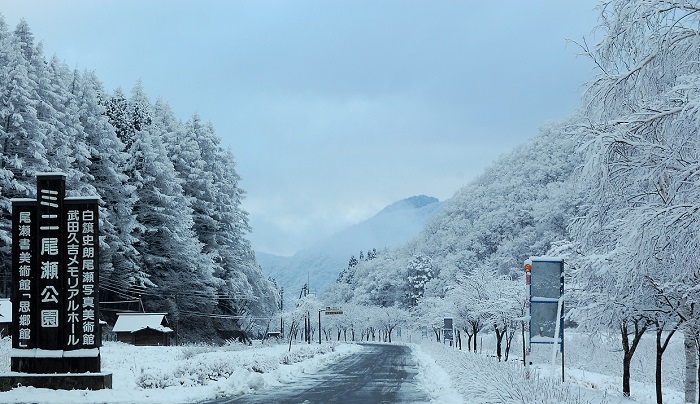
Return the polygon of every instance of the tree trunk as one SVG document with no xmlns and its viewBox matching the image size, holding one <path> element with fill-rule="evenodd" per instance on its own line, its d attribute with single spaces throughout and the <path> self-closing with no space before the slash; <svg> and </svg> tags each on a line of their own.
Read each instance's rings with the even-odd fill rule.
<svg viewBox="0 0 700 404">
<path fill-rule="evenodd" d="M 630 369 L 632 354 L 630 351 L 628 330 L 627 329 L 625 320 L 621 328 L 621 332 L 623 351 L 623 397 L 630 397 L 631 393 L 630 382 Z"/>
<path fill-rule="evenodd" d="M 436 337 L 436 342 L 440 342 L 440 333 L 438 329 L 434 327 L 433 326 L 433 330 Z"/>
<path fill-rule="evenodd" d="M 467 336 L 467 350 L 470 351 L 471 351 L 472 343 L 472 334 L 468 331 L 467 327 L 463 327 L 463 329 L 465 333 Z"/>
<path fill-rule="evenodd" d="M 684 330 L 685 371 L 685 403 L 695 403 L 696 399 L 696 379 L 698 371 L 696 359 L 697 346 L 696 345 L 696 333 L 693 327 L 687 324 Z"/>
<path fill-rule="evenodd" d="M 697 351 L 696 351 L 698 362 L 700 362 L 700 345 L 698 342 L 698 336 L 696 333 L 696 345 Z M 700 385 L 700 366 L 698 366 L 697 369 L 697 375 L 698 385 Z M 700 404 L 700 394 L 698 397 L 698 404 Z"/>
<path fill-rule="evenodd" d="M 663 404 L 662 391 L 662 361 L 663 351 L 661 347 L 662 333 L 663 331 L 661 326 L 658 326 L 656 332 L 656 347 L 655 376 L 656 396 L 657 404 Z"/>
<path fill-rule="evenodd" d="M 656 392 L 657 404 L 663 404 L 662 391 L 662 358 L 670 340 L 682 322 L 681 319 L 673 328 L 665 338 L 662 338 L 663 330 L 664 326 L 658 322 L 656 324 L 657 328 L 656 333 L 656 370 L 655 375 L 656 383 Z"/>
<path fill-rule="evenodd" d="M 289 338 L 289 349 L 287 350 L 291 351 L 292 341 L 292 335 L 294 335 L 294 339 L 296 339 L 297 325 L 295 320 L 292 320 L 290 327 Z"/>
<path fill-rule="evenodd" d="M 509 358 L 509 352 L 511 348 L 516 329 L 516 327 L 512 326 L 508 331 L 506 335 L 506 345 L 504 358 L 507 362 Z"/>
<path fill-rule="evenodd" d="M 496 350 L 496 355 L 500 363 L 502 356 L 502 341 L 505 331 L 501 331 L 498 326 L 494 322 L 494 327 L 497 339 Z"/>
<path fill-rule="evenodd" d="M 307 318 L 308 330 L 308 334 L 307 343 L 310 344 L 311 344 L 313 336 L 313 332 L 311 323 L 311 319 L 310 312 L 307 311 Z"/>
<path fill-rule="evenodd" d="M 637 318 L 631 320 L 634 327 L 633 329 L 634 333 L 632 342 L 630 343 L 629 339 L 630 331 L 628 327 L 630 323 L 629 319 L 622 320 L 620 328 L 621 332 L 623 352 L 623 396 L 629 397 L 631 393 L 630 382 L 630 371 L 631 361 L 634 354 L 643 334 L 645 333 L 648 327 L 647 319 Z M 644 324 L 640 327 L 640 323 Z"/>
</svg>

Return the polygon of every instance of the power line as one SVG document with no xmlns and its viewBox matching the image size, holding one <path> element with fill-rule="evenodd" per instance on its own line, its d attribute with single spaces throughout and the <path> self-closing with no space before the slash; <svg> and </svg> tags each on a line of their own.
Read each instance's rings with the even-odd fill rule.
<svg viewBox="0 0 700 404">
<path fill-rule="evenodd" d="M 126 300 L 122 301 L 108 301 L 106 302 L 102 301 L 98 303 L 100 304 L 114 304 L 133 303 L 137 303 L 141 300 Z"/>
</svg>

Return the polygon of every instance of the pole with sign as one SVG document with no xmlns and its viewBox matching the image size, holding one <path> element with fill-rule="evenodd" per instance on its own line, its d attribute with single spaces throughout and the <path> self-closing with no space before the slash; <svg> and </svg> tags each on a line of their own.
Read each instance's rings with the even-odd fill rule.
<svg viewBox="0 0 700 404">
<path fill-rule="evenodd" d="M 342 315 L 343 313 L 342 309 L 338 307 L 332 307 L 328 306 L 324 309 L 319 309 L 318 312 L 318 320 L 319 344 L 321 344 L 322 343 L 321 338 L 321 312 L 324 312 L 326 316 L 327 315 Z"/>
<path fill-rule="evenodd" d="M 523 360 L 526 378 L 529 379 L 530 373 L 529 361 L 527 357 L 531 352 L 529 340 L 530 332 L 530 294 L 529 289 L 531 281 L 531 270 L 532 266 L 530 260 L 527 260 L 524 265 L 526 287 L 528 291 L 528 295 L 525 300 L 525 309 L 527 313 L 522 320 L 522 329 L 523 351 Z"/>
</svg>

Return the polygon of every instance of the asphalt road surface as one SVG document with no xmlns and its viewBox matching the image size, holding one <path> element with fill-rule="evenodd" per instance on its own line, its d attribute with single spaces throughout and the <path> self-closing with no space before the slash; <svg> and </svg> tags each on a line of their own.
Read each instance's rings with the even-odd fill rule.
<svg viewBox="0 0 700 404">
<path fill-rule="evenodd" d="M 209 402 L 222 404 L 227 403 L 275 403 L 294 404 L 307 403 L 311 404 L 322 403 L 340 404 L 351 403 L 429 403 L 429 397 L 417 387 L 415 376 L 419 372 L 408 347 L 399 345 L 365 344 L 360 352 L 346 357 L 315 374 L 303 376 L 298 380 L 284 387 L 277 387 L 273 390 L 261 392 L 257 394 L 228 398 Z"/>
</svg>

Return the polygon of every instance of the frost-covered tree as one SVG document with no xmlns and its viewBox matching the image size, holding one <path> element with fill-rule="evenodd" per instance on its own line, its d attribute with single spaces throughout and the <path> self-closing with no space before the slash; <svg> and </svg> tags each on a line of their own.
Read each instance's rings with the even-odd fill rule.
<svg viewBox="0 0 700 404">
<path fill-rule="evenodd" d="M 156 124 L 163 128 L 163 135 L 168 149 L 168 153 L 182 185 L 184 195 L 192 209 L 193 230 L 202 245 L 202 253 L 212 265 L 212 274 L 217 281 L 217 294 L 219 298 L 217 312 L 223 316 L 268 315 L 276 311 L 278 294 L 273 283 L 264 277 L 256 262 L 250 244 L 245 237 L 250 230 L 246 213 L 241 206 L 243 192 L 238 185 L 239 179 L 231 153 L 219 147 L 220 141 L 212 125 L 204 123 L 197 114 L 183 124 L 179 123 L 165 101 L 157 101 L 150 115 Z M 217 326 L 221 332 L 225 333 L 231 322 L 226 320 Z"/>
<path fill-rule="evenodd" d="M 245 296 L 248 302 L 246 313 L 241 312 L 235 306 L 220 309 L 258 316 L 269 315 L 277 311 L 279 294 L 273 283 L 269 281 L 256 261 L 253 249 L 247 235 L 251 230 L 248 219 L 248 213 L 241 207 L 245 193 L 239 185 L 240 178 L 237 172 L 235 160 L 231 151 L 218 146 L 219 141 L 211 124 L 206 124 L 203 128 L 207 136 L 200 136 L 200 148 L 203 152 L 204 159 L 208 164 L 207 169 L 214 173 L 214 182 L 216 186 L 216 195 L 214 207 L 217 230 L 213 235 L 223 273 L 214 275 L 228 284 L 224 293 Z M 228 301 L 236 303 L 235 299 Z"/>
<path fill-rule="evenodd" d="M 161 140 L 147 131 L 139 131 L 135 137 L 130 150 L 133 161 L 130 170 L 133 176 L 131 184 L 136 188 L 137 201 L 134 205 L 134 213 L 139 226 L 137 234 L 139 240 L 135 245 L 142 258 L 142 265 L 151 282 L 157 287 L 148 290 L 149 299 L 143 301 L 148 310 L 170 312 L 176 321 L 181 320 L 192 329 L 203 326 L 203 322 L 212 311 L 215 304 L 214 286 L 210 263 L 200 259 L 202 247 L 191 228 L 193 224 L 191 211 Z"/>
<path fill-rule="evenodd" d="M 35 196 L 35 185 L 34 173 L 50 171 L 46 147 L 48 143 L 44 126 L 38 117 L 37 110 L 41 102 L 39 95 L 39 86 L 35 60 L 35 48 L 33 35 L 24 19 L 20 22 L 14 32 L 9 33 L 3 19 L 0 23 L 0 96 L 0 187 L 2 191 L 0 198 L 1 219 L 0 236 L 3 268 L 7 270 L 11 267 L 10 247 L 11 243 L 11 198 Z"/>
<path fill-rule="evenodd" d="M 96 195 L 100 197 L 100 208 L 102 241 L 101 248 L 101 275 L 100 279 L 108 300 L 123 300 L 130 296 L 132 286 L 152 286 L 140 264 L 140 257 L 134 246 L 137 240 L 135 234 L 137 224 L 133 211 L 133 205 L 135 201 L 135 187 L 129 184 L 124 171 L 128 158 L 124 145 L 117 136 L 113 126 L 112 127 L 99 100 L 104 91 L 102 84 L 93 72 L 80 73 L 76 71 L 70 88 L 77 106 L 77 115 L 83 129 L 89 156 L 88 170 L 90 177 L 90 184 L 94 186 Z"/>
<path fill-rule="evenodd" d="M 358 304 L 372 305 L 382 307 L 387 307 L 397 305 L 404 307 L 408 307 L 408 285 L 406 281 L 408 264 L 407 259 L 397 259 L 396 255 L 388 253 L 381 253 L 376 259 L 369 261 L 360 261 L 355 268 L 355 280 L 352 285 L 352 301 Z"/>
<path fill-rule="evenodd" d="M 305 343 L 311 343 L 317 328 L 318 328 L 314 319 L 322 305 L 314 295 L 309 294 L 296 300 L 292 309 L 287 312 L 287 319 L 286 323 L 289 324 L 289 331 L 288 335 L 289 341 L 289 350 L 291 350 L 292 342 L 292 338 L 296 339 L 299 330 L 301 330 L 301 334 Z"/>
<path fill-rule="evenodd" d="M 129 105 L 126 96 L 120 88 L 117 88 L 111 96 L 104 95 L 101 99 L 101 102 L 104 107 L 105 114 L 108 118 L 117 135 L 120 140 L 126 147 L 130 147 L 135 138 L 135 129 L 131 117 Z"/>
<path fill-rule="evenodd" d="M 38 82 L 38 96 L 42 101 L 37 106 L 37 116 L 47 140 L 46 149 L 46 156 L 52 171 L 65 172 L 67 189 L 80 195 L 94 195 L 94 189 L 90 186 L 89 163 L 89 153 L 85 140 L 85 134 L 79 119 L 76 100 L 70 90 L 73 80 L 72 72 L 54 56 L 47 65 L 44 60 L 43 55 L 37 50 L 34 61 Z"/>
<path fill-rule="evenodd" d="M 569 285 L 566 294 L 567 304 L 570 309 L 566 317 L 577 322 L 581 330 L 593 333 L 611 330 L 619 330 L 623 352 L 622 365 L 623 395 L 630 396 L 631 361 L 642 338 L 652 325 L 648 313 L 648 302 L 653 299 L 640 284 L 634 284 L 630 276 L 622 276 L 618 271 L 614 260 L 604 253 L 583 255 L 578 251 L 568 251 L 570 245 L 558 250 L 568 256 L 565 283 Z"/>
<path fill-rule="evenodd" d="M 37 109 L 41 101 L 39 95 L 39 86 L 36 68 L 36 64 L 32 64 L 35 53 L 32 34 L 26 22 L 22 20 L 13 35 L 9 36 L 7 43 L 10 69 L 3 85 L 2 122 L 3 131 L 2 152 L 4 167 L 11 171 L 16 182 L 13 186 L 6 189 L 6 195 L 26 197 L 31 194 L 34 173 L 40 171 L 49 171 L 49 165 L 45 145 L 49 143 L 37 114 Z"/>
<path fill-rule="evenodd" d="M 12 110 L 8 109 L 5 100 L 12 90 L 8 85 L 12 76 L 12 69 L 10 63 L 12 59 L 10 41 L 10 34 L 4 18 L 0 14 L 0 96 L 4 102 L 0 102 L 0 189 L 3 193 L 0 193 L 0 266 L 3 268 L 11 268 L 11 262 L 10 250 L 11 242 L 11 227 L 10 213 L 11 211 L 10 196 L 5 194 L 11 191 L 14 187 L 15 182 L 13 174 L 8 165 L 9 161 L 8 156 L 4 153 L 7 149 L 10 139 L 7 133 L 8 125 L 8 119 L 11 120 Z"/>
<path fill-rule="evenodd" d="M 182 181 L 178 178 L 163 141 L 163 134 L 167 129 L 158 122 L 136 132 L 129 149 L 130 159 L 127 169 L 131 176 L 131 185 L 135 187 L 136 200 L 133 209 L 138 225 L 138 241 L 135 246 L 142 258 L 142 265 L 149 278 L 157 286 L 149 291 L 151 298 L 143 303 L 148 309 L 170 312 L 176 320 L 182 321 L 191 330 L 201 327 L 210 328 L 210 316 L 216 303 L 212 261 L 202 253 L 203 247 L 193 229 L 194 225 L 191 206 L 182 189 Z M 135 103 L 146 109 L 149 104 L 140 86 L 135 86 L 132 97 Z"/>
<path fill-rule="evenodd" d="M 376 248 L 372 248 L 374 249 L 368 249 L 366 258 L 364 258 L 368 261 L 370 261 L 376 258 L 378 254 L 378 252 Z"/>
<path fill-rule="evenodd" d="M 418 318 L 419 326 L 424 325 L 432 330 L 437 342 L 440 342 L 444 318 L 451 317 L 455 320 L 455 326 L 459 327 L 466 323 L 461 323 L 462 317 L 457 306 L 464 300 L 460 299 L 453 300 L 448 298 L 444 298 L 430 296 L 421 298 L 418 306 L 412 309 L 412 315 Z"/>
<path fill-rule="evenodd" d="M 420 254 L 413 257 L 412 261 L 409 264 L 407 282 L 408 280 L 409 301 L 409 305 L 412 307 L 416 305 L 419 299 L 423 297 L 426 285 L 434 276 L 432 261 L 429 257 Z"/>
<path fill-rule="evenodd" d="M 463 304 L 457 307 L 461 316 L 465 318 L 466 322 L 470 327 L 464 329 L 469 338 L 474 338 L 474 350 L 476 350 L 476 336 L 483 326 L 487 326 L 494 330 L 496 335 L 496 355 L 500 361 L 503 353 L 502 344 L 509 331 L 513 331 L 515 319 L 523 315 L 523 282 L 512 278 L 507 275 L 499 275 L 495 270 L 477 270 L 468 275 L 460 276 L 457 284 L 450 292 L 452 299 L 459 299 Z M 510 347 L 508 338 L 506 340 L 508 349 Z"/>
<path fill-rule="evenodd" d="M 396 328 L 402 325 L 408 324 L 409 320 L 409 313 L 404 309 L 394 306 L 384 307 L 379 309 L 377 321 L 384 331 L 386 342 L 392 343 L 392 334 Z"/>
<path fill-rule="evenodd" d="M 653 324 L 671 324 L 680 321 L 679 312 L 689 312 L 687 306 L 697 303 L 698 293 L 684 286 L 695 284 L 698 277 L 698 206 L 698 141 L 697 130 L 700 81 L 700 69 L 697 62 L 700 51 L 698 4 L 694 1 L 673 1 L 641 2 L 621 0 L 606 3 L 602 10 L 603 39 L 594 49 L 583 47 L 599 69 L 599 74 L 586 91 L 583 144 L 585 148 L 586 164 L 581 177 L 589 190 L 591 203 L 586 214 L 579 223 L 577 234 L 585 254 L 600 254 L 597 231 L 606 234 L 603 246 L 617 273 L 632 280 L 632 289 L 645 289 L 657 304 Z M 662 401 L 660 374 L 657 380 L 657 403 Z M 658 316 L 665 312 L 669 317 L 661 320 Z M 677 303 L 683 301 L 685 311 Z"/>
</svg>

